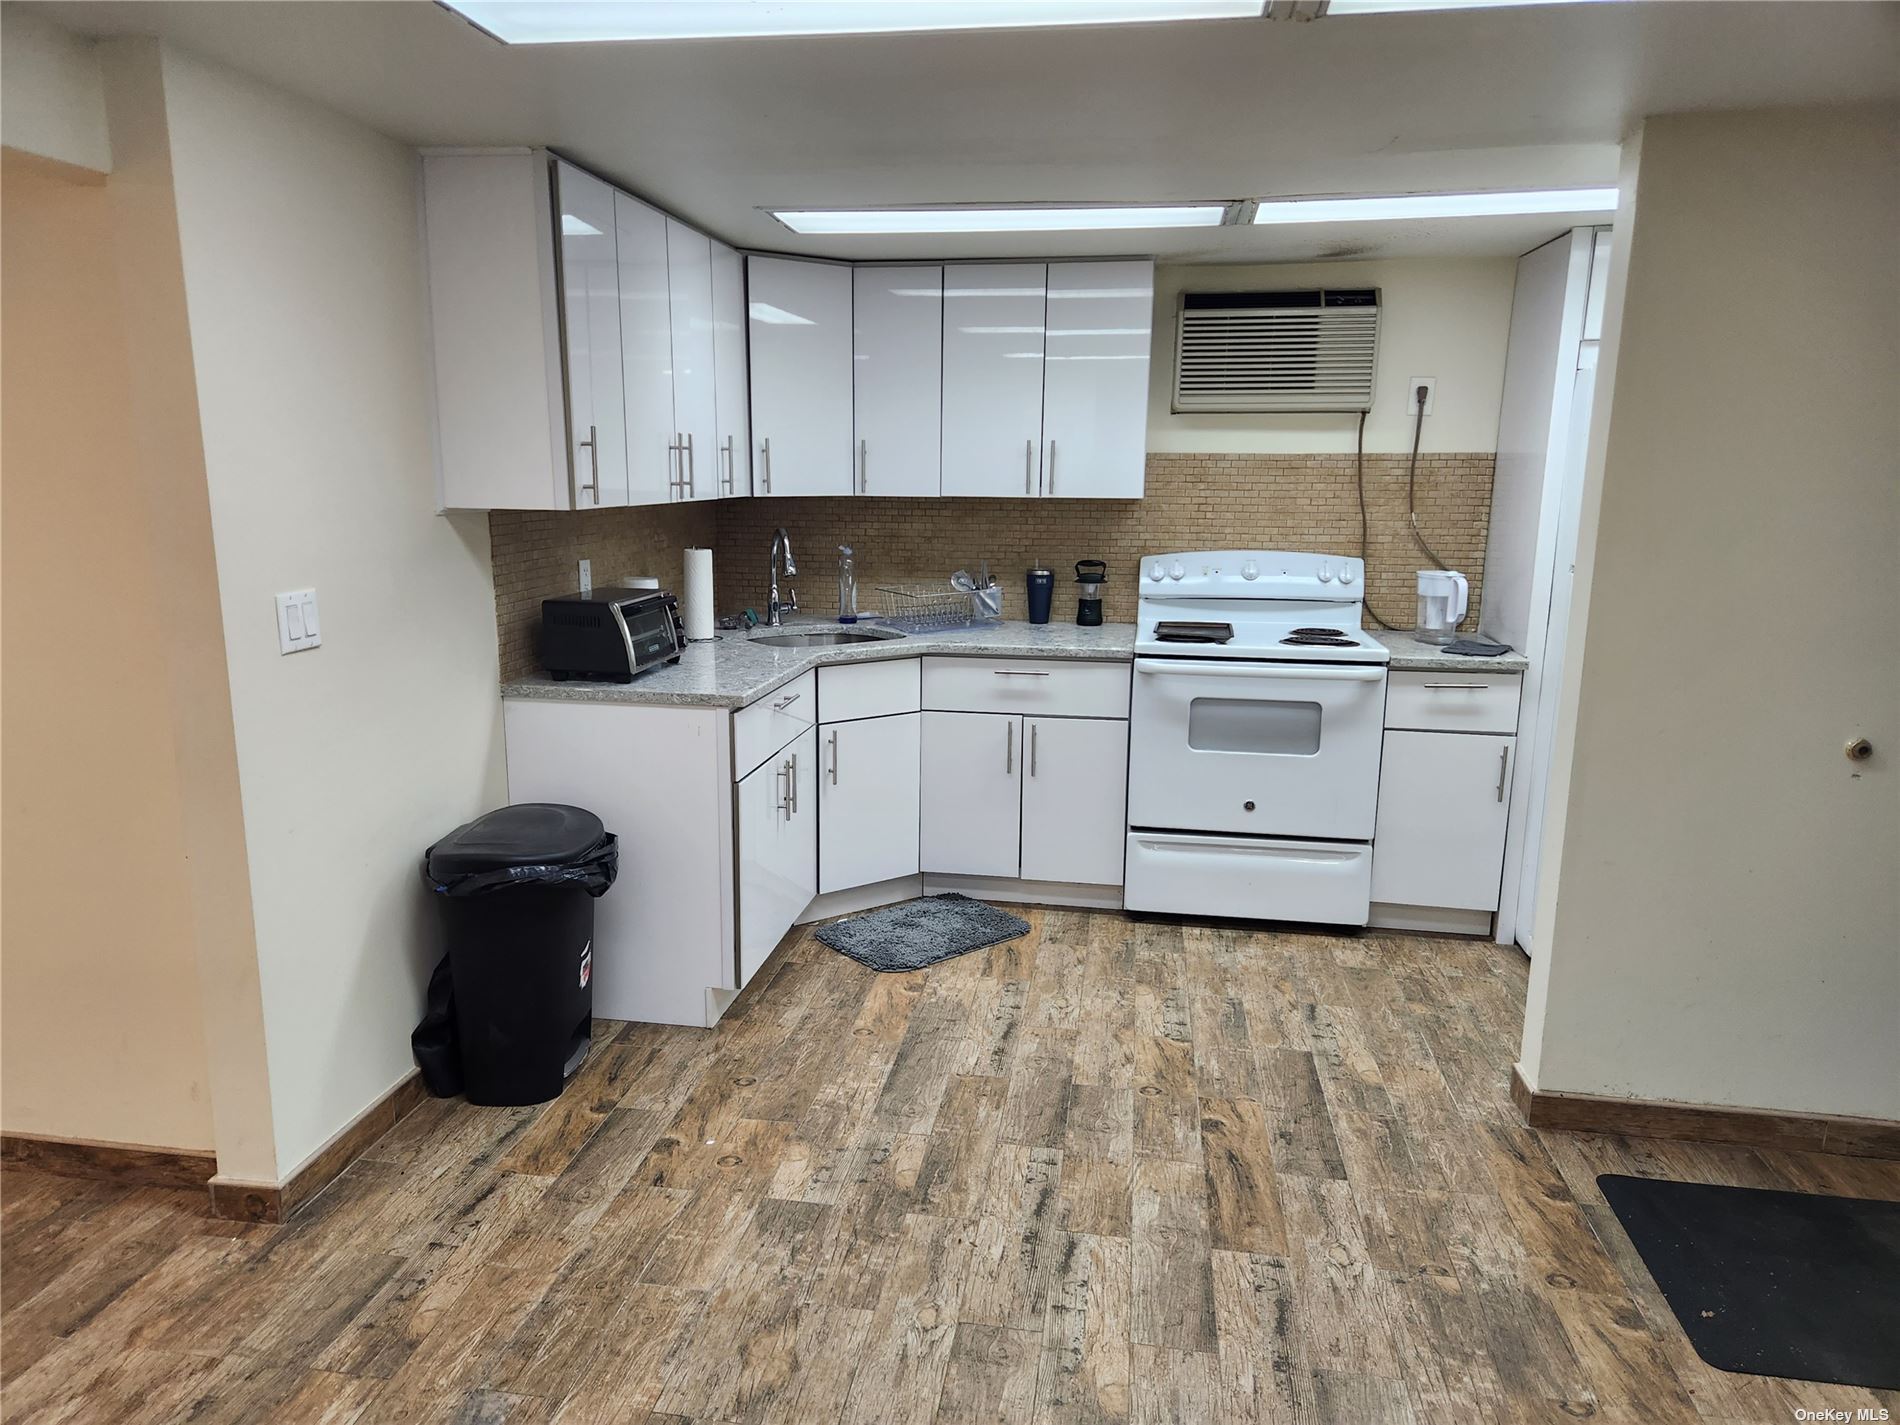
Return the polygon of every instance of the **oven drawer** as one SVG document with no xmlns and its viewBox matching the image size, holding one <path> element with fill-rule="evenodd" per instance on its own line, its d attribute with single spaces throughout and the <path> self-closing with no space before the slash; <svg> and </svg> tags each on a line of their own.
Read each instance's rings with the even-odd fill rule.
<svg viewBox="0 0 1900 1425">
<path fill-rule="evenodd" d="M 1127 843 L 1124 902 L 1127 909 L 1139 911 L 1362 926 L 1369 920 L 1372 855 L 1369 846 L 1236 837 L 1130 832 Z"/>
<path fill-rule="evenodd" d="M 733 714 L 734 781 L 740 780 L 792 740 L 817 722 L 815 674 L 807 672 Z"/>
<path fill-rule="evenodd" d="M 1517 731 L 1521 674 L 1446 672 L 1398 672 L 1390 673 L 1384 726 L 1393 729 L 1511 734 Z"/>
<path fill-rule="evenodd" d="M 1129 717 L 1130 665 L 1124 662 L 1093 662 L 1039 659 L 988 659 L 929 656 L 923 657 L 922 694 L 924 710 L 1026 714 L 1123 719 Z"/>
</svg>

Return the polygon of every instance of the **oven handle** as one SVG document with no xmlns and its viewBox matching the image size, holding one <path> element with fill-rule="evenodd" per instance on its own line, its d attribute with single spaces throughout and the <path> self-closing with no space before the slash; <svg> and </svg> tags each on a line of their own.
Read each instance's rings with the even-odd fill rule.
<svg viewBox="0 0 1900 1425">
<path fill-rule="evenodd" d="M 1380 682 L 1386 677 L 1386 669 L 1380 666 L 1334 668 L 1330 666 L 1197 662 L 1189 664 L 1180 661 L 1136 658 L 1134 664 L 1136 672 L 1152 675 L 1171 675 L 1284 679 L 1333 682 Z"/>
</svg>

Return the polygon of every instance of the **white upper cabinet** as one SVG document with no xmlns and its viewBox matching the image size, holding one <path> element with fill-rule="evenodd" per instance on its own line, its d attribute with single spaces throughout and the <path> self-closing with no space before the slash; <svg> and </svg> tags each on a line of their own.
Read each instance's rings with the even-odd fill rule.
<svg viewBox="0 0 1900 1425">
<path fill-rule="evenodd" d="M 1040 493 L 1042 476 L 1043 396 L 1047 263 L 947 265 L 944 269 L 942 387 L 942 494 L 973 496 L 1033 496 Z"/>
<path fill-rule="evenodd" d="M 838 264 L 756 256 L 748 259 L 748 304 L 755 495 L 842 495 L 851 493 L 855 483 L 852 399 L 852 268 Z"/>
<path fill-rule="evenodd" d="M 671 323 L 673 408 L 677 437 L 675 499 L 713 499 L 719 494 L 716 453 L 717 440 L 714 325 L 711 248 L 709 237 L 670 217 L 667 221 L 667 257 Z"/>
<path fill-rule="evenodd" d="M 674 497 L 676 427 L 674 421 L 671 318 L 669 308 L 667 230 L 665 215 L 624 193 L 613 194 L 617 252 L 628 503 L 638 505 L 662 504 Z"/>
<path fill-rule="evenodd" d="M 577 506 L 624 505 L 628 497 L 614 193 L 609 185 L 563 162 L 555 162 L 555 195 L 559 215 L 570 434 Z"/>
<path fill-rule="evenodd" d="M 1042 420 L 1043 453 L 1041 494 L 1061 498 L 1138 498 L 1143 494 L 1153 293 L 1153 263 L 1146 261 L 1050 263 L 1048 269 Z"/>
<path fill-rule="evenodd" d="M 711 244 L 716 436 L 717 442 L 711 469 L 717 497 L 751 494 L 751 456 L 743 261 L 735 249 L 715 240 Z"/>
<path fill-rule="evenodd" d="M 863 266 L 854 271 L 853 352 L 856 442 L 855 493 L 879 496 L 932 496 L 940 494 L 944 269 L 940 266 Z"/>
</svg>

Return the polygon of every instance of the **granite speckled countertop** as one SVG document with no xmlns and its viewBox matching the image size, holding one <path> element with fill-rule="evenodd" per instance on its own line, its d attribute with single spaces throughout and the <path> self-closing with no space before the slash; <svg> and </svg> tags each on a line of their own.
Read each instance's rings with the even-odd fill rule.
<svg viewBox="0 0 1900 1425">
<path fill-rule="evenodd" d="M 1013 621 L 855 644 L 797 648 L 770 647 L 739 631 L 721 632 L 714 641 L 689 645 L 678 663 L 649 671 L 629 683 L 557 682 L 542 674 L 503 685 L 502 697 L 544 700 L 742 708 L 817 666 L 932 654 L 943 655 L 1132 661 L 1135 625 L 1122 623 L 1084 629 L 1071 623 L 1032 624 Z M 1391 652 L 1394 671 L 1479 671 L 1522 674 L 1528 664 L 1517 652 L 1496 658 L 1458 658 L 1405 632 L 1371 631 Z M 807 617 L 787 620 L 786 631 L 838 628 L 834 621 Z"/>
</svg>

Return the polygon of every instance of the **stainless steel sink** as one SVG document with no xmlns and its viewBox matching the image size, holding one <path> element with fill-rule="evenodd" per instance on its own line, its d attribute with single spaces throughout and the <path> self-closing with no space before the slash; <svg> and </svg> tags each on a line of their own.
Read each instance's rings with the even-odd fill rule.
<svg viewBox="0 0 1900 1425">
<path fill-rule="evenodd" d="M 798 648 L 858 644 L 901 638 L 903 633 L 892 630 L 862 629 L 836 629 L 830 630 L 793 631 L 752 635 L 749 642 L 774 647 Z"/>
</svg>

